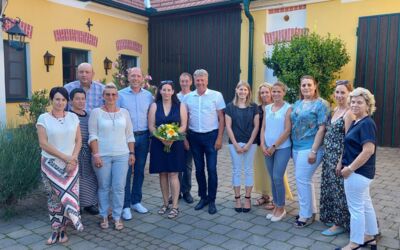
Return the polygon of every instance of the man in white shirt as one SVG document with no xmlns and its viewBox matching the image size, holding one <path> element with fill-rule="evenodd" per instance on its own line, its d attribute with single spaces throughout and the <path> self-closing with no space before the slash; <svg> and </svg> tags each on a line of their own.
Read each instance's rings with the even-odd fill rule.
<svg viewBox="0 0 400 250">
<path fill-rule="evenodd" d="M 179 174 L 180 186 L 180 191 L 182 194 L 182 198 L 189 204 L 194 203 L 193 198 L 190 193 L 192 185 L 191 177 L 192 175 L 192 165 L 193 158 L 188 141 L 186 140 L 184 141 L 185 149 L 185 155 L 186 167 L 184 171 Z M 191 86 L 193 81 L 190 73 L 185 72 L 181 74 L 179 79 L 181 90 L 177 95 L 178 98 L 183 104 L 185 99 L 191 92 Z"/>
<path fill-rule="evenodd" d="M 133 182 L 131 182 L 132 169 L 129 168 L 126 181 L 124 207 L 122 215 L 124 220 L 130 220 L 132 216 L 130 211 L 130 207 L 139 213 L 147 213 L 148 209 L 143 206 L 141 202 L 142 198 L 142 187 L 144 179 L 144 172 L 149 146 L 149 139 L 148 120 L 147 116 L 149 108 L 153 101 L 153 97 L 150 92 L 142 88 L 144 80 L 142 70 L 137 67 L 128 69 L 128 80 L 131 85 L 119 91 L 119 97 L 118 102 L 119 106 L 128 110 L 129 111 L 133 127 L 133 131 L 136 142 L 135 143 L 135 156 L 136 160 L 134 166 Z"/>
<path fill-rule="evenodd" d="M 196 177 L 199 188 L 198 193 L 201 199 L 194 209 L 199 210 L 208 205 L 208 210 L 209 214 L 215 214 L 217 211 L 215 203 L 218 181 L 216 165 L 217 165 L 217 152 L 222 146 L 222 142 L 224 127 L 224 113 L 225 103 L 221 93 L 207 88 L 208 84 L 208 72 L 203 69 L 199 69 L 194 72 L 194 78 L 196 90 L 190 93 L 184 100 L 188 108 L 189 116 L 189 122 L 188 139 L 195 164 L 196 170 Z M 205 167 L 204 156 L 206 157 L 208 180 L 208 187 L 205 172 Z"/>
</svg>

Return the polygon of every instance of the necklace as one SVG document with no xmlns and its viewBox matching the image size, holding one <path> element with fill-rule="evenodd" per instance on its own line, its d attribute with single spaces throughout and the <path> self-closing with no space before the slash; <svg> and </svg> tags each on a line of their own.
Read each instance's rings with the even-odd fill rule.
<svg viewBox="0 0 400 250">
<path fill-rule="evenodd" d="M 113 125 L 113 129 L 115 129 L 115 124 L 116 112 L 112 112 L 113 114 L 113 116 L 111 116 L 111 110 L 110 112 L 106 106 L 104 106 L 104 108 L 106 111 L 108 115 L 112 121 Z"/>
<path fill-rule="evenodd" d="M 62 117 L 57 117 L 54 113 L 52 109 L 51 114 L 60 124 L 64 124 L 65 120 L 65 111 L 63 111 L 63 113 Z"/>
</svg>

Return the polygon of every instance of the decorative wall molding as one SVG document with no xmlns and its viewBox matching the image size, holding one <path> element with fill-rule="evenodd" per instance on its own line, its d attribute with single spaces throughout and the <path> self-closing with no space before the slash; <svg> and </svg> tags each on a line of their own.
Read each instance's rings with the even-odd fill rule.
<svg viewBox="0 0 400 250">
<path fill-rule="evenodd" d="M 252 1 L 250 5 L 250 9 L 251 11 L 275 9 L 279 8 L 296 6 L 303 5 L 319 3 L 324 2 L 333 1 L 331 0 L 259 0 L 257 1 Z"/>
<path fill-rule="evenodd" d="M 90 45 L 96 47 L 97 47 L 98 42 L 98 38 L 95 36 L 87 32 L 73 29 L 58 29 L 53 31 L 55 40 L 58 42 L 59 41 L 72 41 Z"/>
<path fill-rule="evenodd" d="M 19 25 L 20 25 L 21 29 L 26 33 L 28 38 L 32 38 L 33 26 L 25 22 L 21 21 Z M 15 24 L 9 21 L 5 21 L 5 30 L 3 31 L 6 31 L 12 27 Z M 17 21 L 15 20 L 17 19 L 12 19 L 13 22 Z"/>
<path fill-rule="evenodd" d="M 272 9 L 269 9 L 268 12 L 268 14 L 272 14 L 281 13 L 286 12 L 284 13 L 298 10 L 306 9 L 306 5 L 296 5 L 298 6 L 284 7 Z"/>
<path fill-rule="evenodd" d="M 292 37 L 296 35 L 304 35 L 308 33 L 308 28 L 287 28 L 289 29 L 284 29 L 271 32 L 268 32 L 264 33 L 264 38 L 265 44 L 270 45 L 272 45 L 277 42 L 279 43 L 282 42 L 286 42 L 291 41 Z"/>
<path fill-rule="evenodd" d="M 135 41 L 126 39 L 121 39 L 116 41 L 116 47 L 117 51 L 124 50 L 132 50 L 141 54 L 142 52 L 142 44 L 139 43 Z"/>
</svg>

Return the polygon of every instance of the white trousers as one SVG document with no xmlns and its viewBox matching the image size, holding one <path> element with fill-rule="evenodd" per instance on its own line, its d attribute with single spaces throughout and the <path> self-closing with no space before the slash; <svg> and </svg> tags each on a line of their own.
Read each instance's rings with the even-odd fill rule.
<svg viewBox="0 0 400 250">
<path fill-rule="evenodd" d="M 344 185 L 347 202 L 349 210 L 351 216 L 350 221 L 350 241 L 359 244 L 364 244 L 364 235 L 368 235 L 373 236 L 378 234 L 378 228 L 376 216 L 373 206 L 372 201 L 370 196 L 369 187 L 372 180 L 365 177 L 361 175 L 356 173 L 352 173 L 348 178 L 344 180 Z"/>
<path fill-rule="evenodd" d="M 322 160 L 323 154 L 323 150 L 321 147 L 317 152 L 316 161 L 313 165 L 308 163 L 308 156 L 311 150 L 312 149 L 302 150 L 293 150 L 293 157 L 295 168 L 295 174 L 297 190 L 298 194 L 299 206 L 299 216 L 302 218 L 311 218 L 313 214 L 317 212 L 317 208 L 315 194 L 315 189 L 314 185 L 313 176 L 317 168 L 320 164 Z"/>
<path fill-rule="evenodd" d="M 256 144 L 252 144 L 247 152 L 239 154 L 237 153 L 233 144 L 229 144 L 229 149 L 231 157 L 232 163 L 232 186 L 236 187 L 241 185 L 241 176 L 242 168 L 244 169 L 245 181 L 245 187 L 249 187 L 253 186 L 254 180 L 253 176 L 254 172 L 253 167 L 255 154 L 257 146 Z M 240 142 L 239 144 L 242 148 L 245 144 Z"/>
</svg>

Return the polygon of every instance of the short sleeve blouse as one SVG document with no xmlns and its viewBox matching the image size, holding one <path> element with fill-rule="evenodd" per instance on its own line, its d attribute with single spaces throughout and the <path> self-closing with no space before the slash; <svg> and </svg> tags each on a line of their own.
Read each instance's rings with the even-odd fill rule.
<svg viewBox="0 0 400 250">
<path fill-rule="evenodd" d="M 225 111 L 226 115 L 232 118 L 232 130 L 234 135 L 237 142 L 247 143 L 250 139 L 252 132 L 254 128 L 254 118 L 258 113 L 258 108 L 256 104 L 252 103 L 248 107 L 244 108 L 240 108 L 236 106 L 232 102 L 227 105 Z M 252 143 L 256 144 L 256 140 Z M 229 143 L 233 143 L 230 141 L 229 139 Z"/>
<path fill-rule="evenodd" d="M 299 100 L 293 105 L 293 109 L 291 114 L 292 128 L 292 133 L 291 133 L 293 144 L 293 150 L 301 150 L 310 149 L 313 144 L 315 136 L 318 131 L 320 125 L 325 125 L 328 119 L 329 115 L 329 110 L 327 102 L 321 98 L 310 101 L 303 100 Z"/>
<path fill-rule="evenodd" d="M 42 126 L 46 131 L 48 143 L 54 147 L 59 151 L 67 155 L 72 155 L 75 146 L 75 142 L 77 129 L 79 125 L 79 118 L 73 113 L 69 112 L 65 112 L 65 118 L 56 118 L 49 113 L 45 113 L 40 115 L 36 124 L 37 127 Z M 42 149 L 41 156 L 48 158 L 57 158 L 43 150 Z"/>
</svg>

